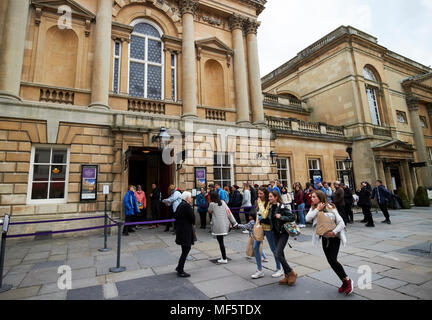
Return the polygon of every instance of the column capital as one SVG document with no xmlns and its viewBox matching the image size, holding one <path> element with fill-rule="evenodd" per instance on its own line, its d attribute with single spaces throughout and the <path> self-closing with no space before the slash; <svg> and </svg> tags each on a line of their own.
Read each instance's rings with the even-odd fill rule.
<svg viewBox="0 0 432 320">
<path fill-rule="evenodd" d="M 240 29 L 243 30 L 244 25 L 247 20 L 247 18 L 241 15 L 237 14 L 232 14 L 230 18 L 229 19 L 229 25 L 232 31 L 236 29 Z"/>
<path fill-rule="evenodd" d="M 244 26 L 246 34 L 257 34 L 257 31 L 260 26 L 261 23 L 255 20 L 247 19 Z"/>
<path fill-rule="evenodd" d="M 197 9 L 198 5 L 198 0 L 179 0 L 179 7 L 181 16 L 182 16 L 187 13 L 194 15 Z"/>
<path fill-rule="evenodd" d="M 418 111 L 419 105 L 418 107 L 419 102 L 419 98 L 412 96 L 408 96 L 406 99 L 406 100 L 408 107 L 409 111 Z"/>
</svg>

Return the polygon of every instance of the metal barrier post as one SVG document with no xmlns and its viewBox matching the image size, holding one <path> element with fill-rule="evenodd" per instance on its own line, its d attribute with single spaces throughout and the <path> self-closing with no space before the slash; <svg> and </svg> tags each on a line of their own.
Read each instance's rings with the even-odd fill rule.
<svg viewBox="0 0 432 320">
<path fill-rule="evenodd" d="M 104 231 L 104 248 L 98 249 L 98 251 L 103 252 L 107 252 L 111 250 L 111 248 L 107 248 L 107 232 L 108 234 L 107 226 L 108 222 L 107 209 L 107 194 L 105 194 L 105 201 L 104 214 L 105 212 L 104 223 L 105 226 Z"/>
<path fill-rule="evenodd" d="M 6 246 L 6 238 L 7 232 L 3 231 L 2 234 L 1 246 L 0 259 L 0 293 L 2 293 L 8 291 L 12 288 L 12 285 L 6 285 L 8 284 L 3 285 L 3 276 L 4 262 Z"/>
<path fill-rule="evenodd" d="M 126 267 L 124 267 L 120 266 L 121 245 L 121 240 L 122 226 L 125 224 L 122 222 L 118 222 L 118 236 L 117 255 L 117 266 L 109 269 L 110 272 L 117 273 L 122 272 L 126 270 Z"/>
</svg>

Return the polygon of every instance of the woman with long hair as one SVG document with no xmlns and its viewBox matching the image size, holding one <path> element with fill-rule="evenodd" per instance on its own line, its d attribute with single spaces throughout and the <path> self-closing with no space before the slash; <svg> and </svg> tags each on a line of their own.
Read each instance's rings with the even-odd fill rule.
<svg viewBox="0 0 432 320">
<path fill-rule="evenodd" d="M 270 206 L 267 219 L 263 219 L 262 221 L 270 225 L 272 231 L 275 239 L 276 249 L 276 257 L 282 266 L 285 275 L 284 279 L 280 280 L 278 284 L 293 286 L 297 278 L 297 273 L 291 268 L 286 260 L 284 253 L 284 250 L 289 238 L 289 235 L 284 226 L 285 223 L 295 221 L 295 217 L 291 211 L 283 202 L 278 191 L 274 190 L 270 192 L 268 197 Z"/>
<path fill-rule="evenodd" d="M 310 210 L 306 217 L 307 222 L 313 222 L 314 231 L 312 240 L 314 245 L 317 245 L 320 239 L 322 239 L 322 247 L 328 262 L 333 270 L 342 281 L 342 285 L 339 289 L 339 293 L 349 294 L 353 292 L 353 282 L 346 274 L 343 267 L 337 260 L 337 258 L 341 242 L 346 246 L 345 224 L 343 219 L 338 212 L 334 204 L 329 204 L 324 193 L 320 191 L 314 191 L 312 194 L 312 205 Z"/>
<path fill-rule="evenodd" d="M 220 200 L 219 194 L 215 191 L 210 191 L 210 200 L 211 202 L 209 206 L 208 211 L 213 216 L 211 221 L 212 229 L 212 235 L 215 236 L 219 244 L 220 249 L 222 257 L 217 262 L 221 264 L 227 264 L 228 262 L 225 248 L 223 240 L 224 236 L 228 235 L 230 228 L 230 223 L 234 227 L 236 227 L 238 223 L 237 222 L 231 213 L 225 201 Z"/>
<path fill-rule="evenodd" d="M 304 214 L 305 204 L 304 199 L 304 195 L 301 184 L 299 183 L 295 183 L 293 189 L 294 187 L 294 199 L 295 197 L 294 203 L 294 207 L 296 211 L 299 221 L 299 227 L 302 228 L 306 227 L 306 224 Z"/>
</svg>

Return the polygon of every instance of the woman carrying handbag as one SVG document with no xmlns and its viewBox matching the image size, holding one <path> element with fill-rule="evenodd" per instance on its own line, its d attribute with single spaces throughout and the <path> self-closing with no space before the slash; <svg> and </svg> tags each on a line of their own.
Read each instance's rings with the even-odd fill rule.
<svg viewBox="0 0 432 320">
<path fill-rule="evenodd" d="M 329 203 L 328 202 L 324 193 L 320 191 L 314 191 L 312 194 L 312 205 L 310 210 L 306 217 L 306 221 L 311 222 L 313 221 L 313 226 L 315 229 L 312 240 L 314 245 L 317 245 L 320 239 L 322 239 L 322 244 L 325 255 L 332 269 L 342 281 L 342 286 L 338 289 L 339 293 L 344 293 L 348 295 L 353 292 L 353 282 L 346 274 L 343 267 L 337 260 L 337 258 L 341 242 L 346 246 L 345 224 L 334 205 Z"/>
<path fill-rule="evenodd" d="M 228 207 L 225 201 L 220 200 L 219 194 L 215 191 L 210 191 L 210 200 L 211 202 L 209 206 L 208 211 L 213 217 L 211 222 L 212 228 L 212 235 L 216 237 L 218 241 L 220 248 L 222 258 L 217 261 L 220 264 L 227 264 L 228 260 L 226 256 L 226 252 L 223 240 L 225 236 L 230 232 L 231 224 L 235 228 L 238 224 Z"/>
</svg>

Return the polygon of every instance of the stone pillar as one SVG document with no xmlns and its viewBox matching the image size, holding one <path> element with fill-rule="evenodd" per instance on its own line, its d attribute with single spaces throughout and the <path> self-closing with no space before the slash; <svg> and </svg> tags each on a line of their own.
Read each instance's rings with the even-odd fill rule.
<svg viewBox="0 0 432 320">
<path fill-rule="evenodd" d="M 419 110 L 419 99 L 413 96 L 409 96 L 407 99 L 407 103 L 410 115 L 411 122 L 411 126 L 414 134 L 414 138 L 415 148 L 417 149 L 418 161 L 421 162 L 425 162 L 429 164 L 425 145 L 423 129 L 422 128 L 420 122 L 418 110 Z M 432 166 L 429 165 L 425 167 L 419 168 L 418 175 L 419 179 L 419 183 L 423 186 L 427 188 L 432 187 Z"/>
<path fill-rule="evenodd" d="M 182 118 L 197 118 L 197 87 L 196 62 L 194 28 L 194 15 L 199 2 L 195 0 L 182 0 L 180 3 L 180 7 L 182 18 L 183 39 L 182 44 L 182 89 L 183 111 Z"/>
<path fill-rule="evenodd" d="M 382 180 L 384 182 L 386 179 L 384 169 L 383 162 L 382 160 L 378 160 L 376 161 L 377 171 L 377 179 Z M 370 181 L 371 185 L 374 185 L 375 183 L 375 181 Z"/>
<path fill-rule="evenodd" d="M 392 180 L 391 176 L 390 167 L 386 167 L 385 170 L 385 180 L 386 186 L 389 191 L 393 191 L 393 187 Z"/>
<path fill-rule="evenodd" d="M 98 0 L 98 9 L 96 19 L 94 55 L 93 64 L 92 84 L 91 103 L 88 107 L 103 108 L 109 109 L 108 103 L 109 97 L 110 79 L 111 59 L 111 40 L 112 18 L 112 0 Z"/>
<path fill-rule="evenodd" d="M 414 198 L 413 186 L 411 178 L 410 170 L 409 169 L 409 165 L 407 160 L 403 160 L 401 163 L 401 168 L 403 172 L 404 178 L 404 184 L 406 188 L 408 198 L 410 199 L 408 200 L 413 200 Z"/>
<path fill-rule="evenodd" d="M 418 184 L 416 175 L 415 170 L 415 168 L 411 168 L 411 167 L 409 168 L 411 180 L 412 181 L 412 185 L 414 192 L 414 196 L 418 188 Z"/>
<path fill-rule="evenodd" d="M 254 124 L 261 125 L 265 125 L 265 122 L 263 106 L 263 97 L 262 90 L 260 73 L 258 52 L 257 37 L 257 30 L 260 24 L 258 22 L 249 20 L 246 25 L 247 41 L 247 49 L 249 69 L 249 81 L 251 92 L 251 102 L 253 114 L 253 120 Z"/>
<path fill-rule="evenodd" d="M 234 55 L 234 73 L 235 91 L 236 101 L 237 123 L 240 124 L 245 124 L 250 123 L 248 100 L 247 79 L 247 74 L 245 61 L 246 61 L 244 46 L 243 31 L 243 27 L 245 19 L 241 15 L 233 14 L 230 19 L 230 26 L 232 31 Z"/>
<path fill-rule="evenodd" d="M 0 99 L 16 100 L 20 100 L 19 95 L 25 45 L 29 7 L 29 0 L 9 0 L 7 6 L 4 18 L 2 32 L 3 34 L 1 38 L 2 40 L 0 48 Z"/>
</svg>

